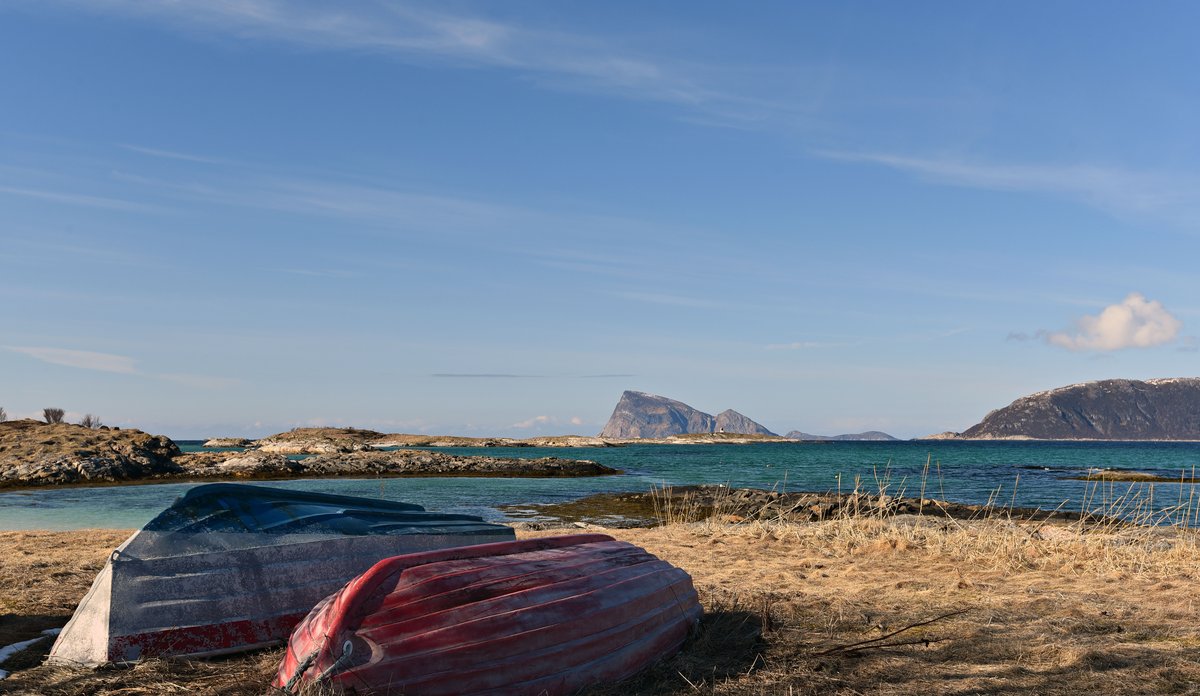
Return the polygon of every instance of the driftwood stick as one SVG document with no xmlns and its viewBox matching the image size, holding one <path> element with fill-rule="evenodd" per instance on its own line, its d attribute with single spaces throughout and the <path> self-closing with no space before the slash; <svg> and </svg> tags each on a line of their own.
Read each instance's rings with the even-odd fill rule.
<svg viewBox="0 0 1200 696">
<path fill-rule="evenodd" d="M 812 655 L 821 656 L 837 652 L 850 652 L 863 649 L 886 647 L 897 645 L 911 644 L 928 642 L 924 640 L 910 641 L 904 643 L 880 644 L 890 638 L 912 629 L 932 624 L 939 621 L 969 612 L 973 608 L 968 608 L 947 613 L 919 622 L 913 623 L 879 637 L 835 647 L 815 653 Z"/>
</svg>

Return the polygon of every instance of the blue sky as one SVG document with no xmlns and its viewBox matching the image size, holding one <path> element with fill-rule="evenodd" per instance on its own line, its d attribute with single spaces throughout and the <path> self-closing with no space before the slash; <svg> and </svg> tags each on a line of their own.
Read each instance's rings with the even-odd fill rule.
<svg viewBox="0 0 1200 696">
<path fill-rule="evenodd" d="M 1196 376 L 1200 307 L 1200 82 L 1195 3 L 1004 3 L 359 3 L 44 0 L 6 3 L 0 11 L 0 400 L 10 417 L 33 416 L 47 405 L 177 437 L 270 433 L 298 425 L 351 425 L 391 431 L 510 435 L 599 431 L 624 388 L 664 394 L 713 413 L 732 407 L 774 429 L 829 433 L 879 428 L 903 437 L 963 428 L 1024 393 L 1090 379 Z"/>
</svg>

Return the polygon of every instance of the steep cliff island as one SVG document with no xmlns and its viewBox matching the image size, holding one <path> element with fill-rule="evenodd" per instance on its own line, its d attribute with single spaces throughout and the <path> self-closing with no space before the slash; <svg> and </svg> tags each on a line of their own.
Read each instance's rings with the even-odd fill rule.
<svg viewBox="0 0 1200 696">
<path fill-rule="evenodd" d="M 637 391 L 624 391 L 614 411 L 599 437 L 612 440 L 635 439 L 659 439 L 682 435 L 723 434 L 764 436 L 771 438 L 778 437 L 768 429 L 734 410 L 726 410 L 715 417 L 676 400 Z"/>
<path fill-rule="evenodd" d="M 992 411 L 979 423 L 960 433 L 943 433 L 926 439 L 996 440 L 1013 439 L 1050 440 L 1200 441 L 1200 378 L 1169 378 L 1148 380 L 1110 379 L 1066 386 L 1021 397 L 1006 407 Z"/>
</svg>

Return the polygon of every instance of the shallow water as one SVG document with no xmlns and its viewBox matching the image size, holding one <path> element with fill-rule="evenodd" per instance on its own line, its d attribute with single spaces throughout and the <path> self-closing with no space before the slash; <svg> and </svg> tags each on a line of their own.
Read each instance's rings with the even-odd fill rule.
<svg viewBox="0 0 1200 696">
<path fill-rule="evenodd" d="M 415 502 L 433 510 L 476 514 L 492 520 L 505 519 L 496 506 L 564 501 L 599 492 L 648 490 L 654 484 L 722 483 L 794 491 L 850 490 L 857 480 L 873 493 L 886 484 L 888 494 L 920 495 L 927 457 L 931 466 L 925 481 L 925 495 L 968 503 L 997 502 L 1025 507 L 1079 509 L 1089 494 L 1094 506 L 1131 491 L 1145 498 L 1150 490 L 1146 484 L 1107 484 L 1103 486 L 1065 479 L 1099 469 L 1123 469 L 1176 477 L 1200 465 L 1200 443 L 891 442 L 836 442 L 832 443 L 766 443 L 749 445 L 631 446 L 615 448 L 467 448 L 438 450 L 452 453 L 529 458 L 547 456 L 591 459 L 626 472 L 618 477 L 531 479 L 464 478 L 312 479 L 260 484 L 299 489 Z M 195 483 L 47 489 L 0 493 L 0 529 L 72 529 L 94 527 L 121 528 L 140 527 Z M 1160 508 L 1188 500 L 1194 485 L 1154 483 L 1154 506 Z M 185 451 L 201 450 L 198 442 L 180 442 Z"/>
</svg>

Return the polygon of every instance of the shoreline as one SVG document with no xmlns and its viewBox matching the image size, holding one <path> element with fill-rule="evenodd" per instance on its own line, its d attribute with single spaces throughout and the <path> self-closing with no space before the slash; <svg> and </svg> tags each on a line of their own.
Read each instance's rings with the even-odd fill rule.
<svg viewBox="0 0 1200 696">
<path fill-rule="evenodd" d="M 46 466 L 32 466 L 20 476 L 0 480 L 0 492 L 6 491 L 100 485 L 149 485 L 165 483 L 360 478 L 469 477 L 492 478 L 568 478 L 619 475 L 621 471 L 590 460 L 553 457 L 519 458 L 478 455 L 457 455 L 421 450 L 396 450 L 384 452 L 365 451 L 321 454 L 301 459 L 290 459 L 280 453 L 248 452 L 205 452 L 178 454 L 154 467 L 117 470 L 101 465 L 91 469 L 81 466 L 64 466 L 52 461 Z"/>
</svg>

